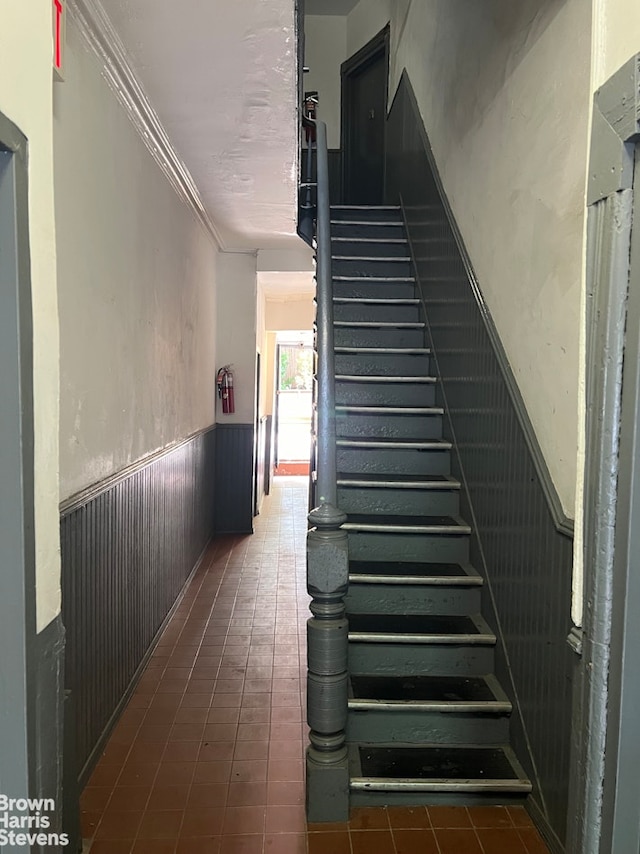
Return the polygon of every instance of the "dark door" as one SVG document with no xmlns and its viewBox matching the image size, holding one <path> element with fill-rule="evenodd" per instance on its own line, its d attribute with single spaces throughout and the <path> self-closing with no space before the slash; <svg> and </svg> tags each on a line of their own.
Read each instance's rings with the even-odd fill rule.
<svg viewBox="0 0 640 854">
<path fill-rule="evenodd" d="M 387 79 L 387 59 L 386 40 L 383 33 L 343 65 L 343 97 L 344 171 L 345 203 L 350 204 L 383 204 L 384 180 L 386 99 Z"/>
</svg>

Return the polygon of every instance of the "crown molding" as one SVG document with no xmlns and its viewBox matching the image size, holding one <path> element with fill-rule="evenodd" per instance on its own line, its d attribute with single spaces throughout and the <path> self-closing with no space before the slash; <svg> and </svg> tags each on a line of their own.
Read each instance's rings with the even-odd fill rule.
<svg viewBox="0 0 640 854">
<path fill-rule="evenodd" d="M 190 208 L 201 224 L 221 249 L 225 249 L 224 241 L 206 209 L 194 180 L 172 143 L 162 123 L 130 63 L 124 45 L 98 0 L 69 0 L 68 12 L 86 43 L 102 64 L 104 76 L 152 156 L 178 195 Z"/>
</svg>

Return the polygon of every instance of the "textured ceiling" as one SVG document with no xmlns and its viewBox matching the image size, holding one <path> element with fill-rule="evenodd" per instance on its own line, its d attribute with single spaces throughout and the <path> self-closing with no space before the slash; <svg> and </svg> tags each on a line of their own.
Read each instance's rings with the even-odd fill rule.
<svg viewBox="0 0 640 854">
<path fill-rule="evenodd" d="M 293 0 L 180 0 L 180 4 L 151 0 L 102 0 L 102 5 L 120 37 L 134 69 L 174 145 L 194 179 L 204 203 L 227 248 L 250 249 L 299 244 L 295 236 L 297 148 L 296 105 L 296 39 Z"/>
</svg>

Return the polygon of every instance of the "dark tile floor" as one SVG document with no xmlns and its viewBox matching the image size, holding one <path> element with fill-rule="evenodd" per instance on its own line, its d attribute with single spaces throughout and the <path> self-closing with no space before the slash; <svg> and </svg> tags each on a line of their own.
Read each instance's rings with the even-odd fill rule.
<svg viewBox="0 0 640 854">
<path fill-rule="evenodd" d="M 304 810 L 303 758 L 307 732 L 304 722 L 305 630 L 309 600 L 305 588 L 306 481 L 302 478 L 276 478 L 271 496 L 265 499 L 254 536 L 222 538 L 212 544 L 160 641 L 81 798 L 85 851 L 91 854 L 353 854 L 549 854 L 523 808 L 435 808 L 353 809 L 349 823 L 306 825 Z"/>
</svg>

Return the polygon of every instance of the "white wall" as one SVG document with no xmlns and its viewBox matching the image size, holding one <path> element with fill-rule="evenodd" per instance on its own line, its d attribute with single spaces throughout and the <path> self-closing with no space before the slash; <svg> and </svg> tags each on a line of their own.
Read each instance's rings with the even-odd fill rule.
<svg viewBox="0 0 640 854">
<path fill-rule="evenodd" d="M 490 0 L 480 5 L 459 0 L 395 3 L 392 22 L 391 97 L 404 67 L 408 70 L 445 187 L 484 294 L 502 340 L 565 512 L 572 517 L 574 510 L 578 424 L 578 365 L 580 300 L 583 277 L 583 223 L 589 105 L 591 5 L 583 0 L 512 2 L 508 0 Z"/>
<path fill-rule="evenodd" d="M 315 319 L 315 309 L 312 295 L 304 295 L 297 299 L 291 298 L 283 300 L 268 299 L 266 303 L 265 318 L 266 329 L 270 331 L 311 330 Z"/>
<path fill-rule="evenodd" d="M 68 20 L 65 82 L 56 87 L 54 139 L 61 347 L 60 495 L 63 499 L 155 451 L 214 423 L 216 245 L 169 184 L 103 77 L 97 58 L 86 46 L 72 21 Z"/>
<path fill-rule="evenodd" d="M 340 148 L 340 128 L 341 124 L 340 103 L 341 80 L 340 67 L 347 57 L 347 25 L 345 16 L 315 16 L 307 15 L 305 19 L 305 65 L 311 69 L 304 77 L 303 85 L 305 91 L 317 90 L 319 94 L 319 104 L 318 117 L 327 123 L 328 148 Z"/>
<path fill-rule="evenodd" d="M 594 0 L 594 32 L 593 79 L 594 89 L 598 88 L 634 54 L 640 52 L 640 4 L 635 0 Z"/>
<path fill-rule="evenodd" d="M 236 423 L 255 424 L 255 395 L 257 338 L 258 334 L 256 260 L 255 254 L 249 254 L 221 252 L 218 257 L 218 306 L 216 332 L 216 369 L 231 362 L 234 376 L 235 414 L 223 414 L 219 400 L 217 404 L 217 421 L 221 424 Z"/>
<path fill-rule="evenodd" d="M 391 17 L 391 10 L 392 4 L 391 0 L 361 0 L 347 16 L 347 57 L 352 56 L 386 26 Z M 397 19 L 399 12 L 398 0 L 396 0 L 394 11 Z M 408 5 L 405 0 L 402 5 Z"/>
<path fill-rule="evenodd" d="M 28 139 L 29 229 L 33 317 L 35 456 L 35 513 L 37 630 L 41 630 L 59 613 L 60 606 L 59 528 L 58 497 L 58 404 L 59 400 L 58 333 L 52 150 L 52 64 L 51 5 L 49 0 L 3 0 L 0 33 L 0 111 L 17 126 Z"/>
</svg>

